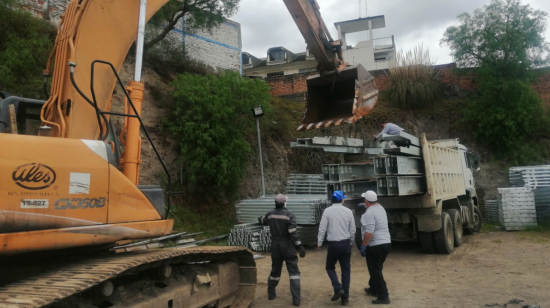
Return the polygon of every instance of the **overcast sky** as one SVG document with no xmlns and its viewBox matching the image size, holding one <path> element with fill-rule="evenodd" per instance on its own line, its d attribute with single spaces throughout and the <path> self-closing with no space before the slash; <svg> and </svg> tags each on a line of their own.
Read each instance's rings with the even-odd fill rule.
<svg viewBox="0 0 550 308">
<path fill-rule="evenodd" d="M 478 8 L 490 2 L 490 0 L 368 0 L 368 16 L 385 15 L 386 28 L 374 30 L 374 39 L 394 35 L 397 50 L 410 50 L 420 43 L 429 48 L 430 54 L 437 64 L 453 62 L 447 47 L 438 45 L 446 28 L 452 25 L 458 25 L 457 15 L 463 12 L 472 13 L 474 9 Z M 259 58 L 265 57 L 268 48 L 276 46 L 283 46 L 289 50 L 296 53 L 305 51 L 305 42 L 282 0 L 241 0 L 239 13 L 229 18 L 241 24 L 243 50 Z M 337 33 L 334 23 L 366 16 L 365 5 L 365 0 L 361 0 L 361 10 L 359 10 L 359 0 L 317 0 L 321 9 L 321 13 L 333 38 L 337 40 Z M 533 7 L 550 13 L 550 0 L 522 0 L 524 4 L 529 4 Z M 366 34 L 347 35 L 347 44 L 354 46 L 358 41 L 363 40 Z M 550 41 L 550 30 L 546 29 L 546 40 Z"/>
</svg>

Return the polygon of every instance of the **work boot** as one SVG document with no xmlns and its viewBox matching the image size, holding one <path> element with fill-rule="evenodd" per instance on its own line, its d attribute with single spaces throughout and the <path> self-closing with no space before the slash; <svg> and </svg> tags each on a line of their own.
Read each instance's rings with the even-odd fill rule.
<svg viewBox="0 0 550 308">
<path fill-rule="evenodd" d="M 331 297 L 331 301 L 336 301 L 342 297 L 344 294 L 345 296 L 345 291 L 343 289 L 339 289 L 337 290 L 336 290 L 332 298 Z"/>
<path fill-rule="evenodd" d="M 349 306 L 349 299 L 345 298 L 342 298 L 341 301 L 341 305 L 344 306 Z"/>
<path fill-rule="evenodd" d="M 296 306 L 300 306 L 301 302 L 300 304 L 300 300 L 293 300 L 293 305 Z"/>
<path fill-rule="evenodd" d="M 376 292 L 371 289 L 373 288 L 364 288 L 365 293 L 369 296 L 377 297 L 377 293 Z"/>
<path fill-rule="evenodd" d="M 274 288 L 272 289 L 268 288 L 268 300 L 272 300 L 276 298 L 276 293 Z"/>
<path fill-rule="evenodd" d="M 378 298 L 372 301 L 373 304 L 390 304 L 390 302 L 391 302 L 389 298 L 381 299 L 382 298 Z"/>
</svg>

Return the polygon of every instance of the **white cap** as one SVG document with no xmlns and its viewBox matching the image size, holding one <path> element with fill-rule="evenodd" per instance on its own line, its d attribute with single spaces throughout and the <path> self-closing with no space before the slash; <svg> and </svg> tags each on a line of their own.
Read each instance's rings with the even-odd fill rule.
<svg viewBox="0 0 550 308">
<path fill-rule="evenodd" d="M 370 190 L 367 191 L 361 195 L 364 198 L 368 201 L 370 202 L 374 202 L 377 201 L 377 195 L 374 191 Z"/>
</svg>

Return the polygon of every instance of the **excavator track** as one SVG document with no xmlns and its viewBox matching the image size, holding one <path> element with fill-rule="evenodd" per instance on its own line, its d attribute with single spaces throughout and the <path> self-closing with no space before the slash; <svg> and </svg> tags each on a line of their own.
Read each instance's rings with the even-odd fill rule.
<svg viewBox="0 0 550 308">
<path fill-rule="evenodd" d="M 221 264 L 220 268 L 224 267 L 223 262 L 229 263 L 233 268 L 233 273 L 229 270 L 219 270 L 219 283 L 212 282 L 204 288 L 209 288 L 218 286 L 228 294 L 221 294 L 219 298 L 199 299 L 205 301 L 219 301 L 224 304 L 218 307 L 248 307 L 254 297 L 256 281 L 256 266 L 252 254 L 243 247 L 204 247 L 157 249 L 120 253 L 97 257 L 60 266 L 40 274 L 22 279 L 11 283 L 0 288 L 0 307 L 6 308 L 63 307 L 77 307 L 77 305 L 67 303 L 84 292 L 100 285 L 109 280 L 116 279 L 120 277 L 139 274 L 161 266 L 169 265 L 174 266 L 200 264 Z M 145 307 L 183 307 L 173 303 L 171 298 L 168 305 L 148 305 Z M 119 304 L 122 307 L 142 307 L 138 304 L 129 303 Z M 194 286 L 192 294 L 201 288 Z M 189 295 L 179 301 L 189 301 Z M 193 305 L 185 304 L 184 307 L 194 307 Z M 206 273 L 205 277 L 211 278 Z M 232 291 L 226 290 L 232 287 Z M 179 299 L 173 299 L 177 303 Z M 196 275 L 193 280 L 197 280 Z"/>
</svg>

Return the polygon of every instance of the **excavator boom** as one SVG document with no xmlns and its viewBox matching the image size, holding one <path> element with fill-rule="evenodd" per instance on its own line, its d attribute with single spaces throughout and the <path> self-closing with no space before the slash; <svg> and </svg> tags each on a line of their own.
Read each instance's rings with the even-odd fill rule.
<svg viewBox="0 0 550 308">
<path fill-rule="evenodd" d="M 377 103 L 378 91 L 371 75 L 361 65 L 351 66 L 343 60 L 342 42 L 338 40 L 333 40 L 320 13 L 319 6 L 316 0 L 283 0 L 308 46 L 309 50 L 314 56 L 318 64 L 319 74 L 307 77 L 307 96 L 305 112 L 302 120 L 303 124 L 298 127 L 298 131 L 323 128 L 354 123 L 371 112 Z"/>
</svg>

